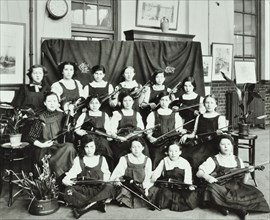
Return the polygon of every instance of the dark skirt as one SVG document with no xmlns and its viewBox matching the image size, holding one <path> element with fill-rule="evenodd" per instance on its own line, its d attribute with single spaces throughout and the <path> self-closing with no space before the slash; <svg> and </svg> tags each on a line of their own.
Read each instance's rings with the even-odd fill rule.
<svg viewBox="0 0 270 220">
<path fill-rule="evenodd" d="M 101 184 L 97 185 L 93 185 L 89 186 L 85 185 L 77 185 L 65 188 L 64 198 L 66 202 L 74 207 L 78 208 L 86 205 L 90 203 L 95 202 L 101 201 L 110 198 L 115 198 L 116 192 L 114 186 L 111 184 Z"/>
<path fill-rule="evenodd" d="M 247 211 L 262 212 L 270 212 L 269 207 L 265 199 L 263 194 L 255 187 L 251 185 L 245 184 L 239 181 L 232 180 L 223 185 L 216 184 L 216 183 L 212 184 L 208 184 L 205 190 L 203 200 L 204 202 L 221 206 L 229 208 L 236 210 L 239 209 L 243 209 Z"/>
<path fill-rule="evenodd" d="M 169 189 L 171 188 L 152 186 L 149 190 L 149 196 L 148 196 L 151 202 L 162 209 L 164 209 L 168 208 L 173 211 L 180 211 L 178 212 L 184 211 L 191 210 L 197 207 L 198 206 L 197 191 L 192 191 L 185 189 Z"/>
</svg>

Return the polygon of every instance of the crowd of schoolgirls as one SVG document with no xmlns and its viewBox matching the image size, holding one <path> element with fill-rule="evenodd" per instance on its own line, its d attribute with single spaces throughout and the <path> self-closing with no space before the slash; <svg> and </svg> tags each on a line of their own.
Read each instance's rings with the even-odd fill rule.
<svg viewBox="0 0 270 220">
<path fill-rule="evenodd" d="M 213 95 L 208 95 L 204 98 L 196 93 L 196 82 L 192 76 L 185 78 L 178 88 L 171 89 L 166 86 L 166 72 L 156 69 L 147 85 L 141 85 L 134 79 L 135 69 L 130 66 L 124 69 L 121 82 L 114 89 L 111 83 L 103 80 L 106 74 L 105 66 L 97 65 L 92 68 L 93 81 L 83 87 L 79 81 L 73 79 L 77 69 L 76 63 L 70 62 L 62 62 L 58 68 L 64 77 L 50 86 L 46 82 L 46 68 L 40 65 L 35 65 L 30 68 L 28 74 L 31 83 L 23 87 L 14 98 L 12 105 L 22 107 L 31 107 L 37 111 L 41 120 L 34 121 L 27 133 L 25 139 L 35 146 L 34 155 L 34 161 L 39 164 L 44 155 L 51 154 L 50 162 L 51 168 L 57 177 L 58 183 L 63 185 L 61 195 L 66 204 L 73 207 L 74 215 L 77 219 L 91 209 L 97 209 L 106 213 L 106 203 L 113 201 L 119 205 L 132 208 L 145 207 L 158 210 L 168 208 L 174 211 L 182 211 L 191 210 L 197 207 L 206 208 L 216 208 L 224 215 L 228 215 L 230 211 L 238 214 L 241 219 L 245 218 L 250 211 L 259 212 L 270 212 L 269 207 L 263 195 L 256 187 L 246 184 L 249 174 L 245 172 L 235 178 L 231 178 L 224 182 L 220 183 L 218 177 L 231 170 L 244 168 L 243 161 L 237 156 L 233 155 L 233 139 L 226 133 L 227 125 L 225 117 L 216 112 L 217 100 Z M 183 90 L 183 94 L 177 98 L 176 91 L 179 87 Z M 249 172 L 255 169 L 249 166 Z"/>
</svg>

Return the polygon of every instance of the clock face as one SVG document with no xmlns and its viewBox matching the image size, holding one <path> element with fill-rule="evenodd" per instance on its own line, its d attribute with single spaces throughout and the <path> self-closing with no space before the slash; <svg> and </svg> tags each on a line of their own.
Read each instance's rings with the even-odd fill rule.
<svg viewBox="0 0 270 220">
<path fill-rule="evenodd" d="M 47 3 L 47 8 L 50 15 L 51 16 L 54 18 L 61 18 L 65 16 L 68 10 L 68 5 L 66 1 L 67 0 L 49 0 Z"/>
</svg>

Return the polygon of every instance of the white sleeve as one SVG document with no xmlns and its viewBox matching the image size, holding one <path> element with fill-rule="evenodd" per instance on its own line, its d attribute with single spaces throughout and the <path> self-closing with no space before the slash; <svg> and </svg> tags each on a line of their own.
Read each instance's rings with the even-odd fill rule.
<svg viewBox="0 0 270 220">
<path fill-rule="evenodd" d="M 214 161 L 210 156 L 208 159 L 199 166 L 199 170 L 201 170 L 205 173 L 207 174 L 211 174 L 214 170 L 216 166 L 215 162 Z"/>
<path fill-rule="evenodd" d="M 82 170 L 80 164 L 80 160 L 78 156 L 74 159 L 73 167 L 72 165 L 71 169 L 67 172 L 66 171 L 66 176 L 63 178 L 71 180 L 72 179 L 76 178 L 78 174 L 80 174 Z"/>
<path fill-rule="evenodd" d="M 181 117 L 177 112 L 175 115 L 175 129 L 180 132 L 181 130 L 182 132 L 183 126 L 183 122 Z"/>
<path fill-rule="evenodd" d="M 111 130 L 110 119 L 107 113 L 105 113 L 105 119 L 104 128 L 107 134 L 110 134 L 111 132 Z"/>
<path fill-rule="evenodd" d="M 153 172 L 151 179 L 152 182 L 155 182 L 161 175 L 164 169 L 164 163 L 165 163 L 164 159 L 162 159 L 156 168 Z"/>
<path fill-rule="evenodd" d="M 114 93 L 113 92 L 114 90 L 112 85 L 110 83 L 108 89 L 108 94 Z"/>
<path fill-rule="evenodd" d="M 185 170 L 184 183 L 188 184 L 192 184 L 192 169 L 188 161 L 186 161 L 185 164 Z"/>
<path fill-rule="evenodd" d="M 86 115 L 86 113 L 82 113 L 78 118 L 76 122 L 75 129 L 76 127 L 75 132 L 76 132 L 80 130 L 83 123 L 85 119 Z"/>
<path fill-rule="evenodd" d="M 138 111 L 136 116 L 137 120 L 137 127 L 142 129 L 143 131 L 144 129 L 144 125 L 142 119 L 142 118 L 139 112 Z"/>
<path fill-rule="evenodd" d="M 142 184 L 144 189 L 147 188 L 149 188 L 150 184 L 151 186 L 150 181 L 152 173 L 152 163 L 150 158 L 148 157 L 146 162 L 145 169 L 145 176 L 144 180 Z"/>
<path fill-rule="evenodd" d="M 111 129 L 110 129 L 112 134 L 116 134 L 117 133 L 117 129 L 119 124 L 119 120 L 120 121 L 122 117 L 118 111 L 114 111 L 112 117 L 111 116 L 111 121 L 110 125 Z"/>
<path fill-rule="evenodd" d="M 85 85 L 85 86 L 83 90 L 83 91 L 86 99 L 89 95 L 89 84 Z"/>
<path fill-rule="evenodd" d="M 86 97 L 83 89 L 83 87 L 80 81 L 76 80 L 75 80 L 77 84 L 79 92 L 79 96 L 82 97 L 86 98 L 87 96 Z"/>
<path fill-rule="evenodd" d="M 105 157 L 102 156 L 102 161 L 101 170 L 103 173 L 103 180 L 105 181 L 109 181 L 111 173 L 109 170 L 108 164 L 105 158 Z"/>
<path fill-rule="evenodd" d="M 125 156 L 122 156 L 119 161 L 110 178 L 111 181 L 118 181 L 120 177 L 124 176 L 125 172 L 125 171 L 127 168 L 127 162 Z"/>
<path fill-rule="evenodd" d="M 147 116 L 146 123 L 147 121 L 146 129 L 153 128 L 155 125 L 155 119 L 154 112 L 152 112 Z"/>
<path fill-rule="evenodd" d="M 141 102 L 149 103 L 150 97 L 150 87 L 148 86 L 145 88 L 145 92 L 141 93 L 143 94 L 143 101 Z"/>
<path fill-rule="evenodd" d="M 218 119 L 218 129 L 227 130 L 229 129 L 226 127 L 227 125 L 225 116 L 221 115 L 220 115 Z"/>
<path fill-rule="evenodd" d="M 51 87 L 51 91 L 57 94 L 59 98 L 60 99 L 63 92 L 63 90 L 59 82 L 54 82 L 56 83 L 53 83 Z"/>
</svg>

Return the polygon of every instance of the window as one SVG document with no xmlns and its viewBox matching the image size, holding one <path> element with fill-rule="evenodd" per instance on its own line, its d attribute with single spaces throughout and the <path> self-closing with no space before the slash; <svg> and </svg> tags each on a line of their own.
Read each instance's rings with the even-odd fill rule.
<svg viewBox="0 0 270 220">
<path fill-rule="evenodd" d="M 259 17 L 260 13 L 260 0 L 235 0 L 234 3 L 234 56 L 235 60 L 256 60 L 256 65 L 257 79 L 259 79 L 260 67 L 260 40 L 259 42 L 260 36 L 259 37 L 260 30 L 260 22 Z"/>
<path fill-rule="evenodd" d="M 118 6 L 117 1 L 109 0 L 72 0 L 72 35 L 73 39 L 78 40 L 86 40 L 117 39 L 116 26 L 118 10 L 117 7 Z"/>
</svg>

